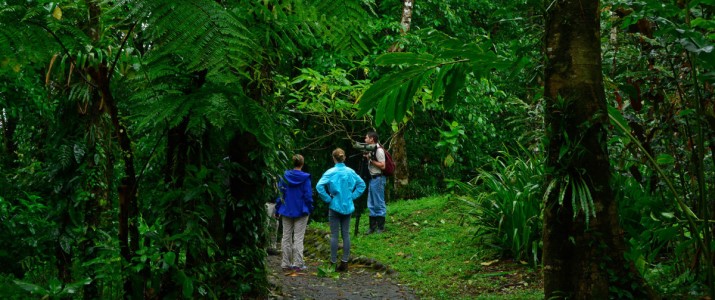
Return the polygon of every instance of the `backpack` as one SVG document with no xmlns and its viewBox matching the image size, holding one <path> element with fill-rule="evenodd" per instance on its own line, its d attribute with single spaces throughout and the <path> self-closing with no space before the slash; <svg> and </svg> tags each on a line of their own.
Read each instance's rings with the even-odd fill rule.
<svg viewBox="0 0 715 300">
<path fill-rule="evenodd" d="M 381 146 L 377 148 L 382 148 L 384 152 L 385 156 L 385 167 L 382 171 L 382 174 L 386 176 L 393 176 L 394 174 L 395 168 L 395 164 L 391 156 L 388 151 Z M 377 150 L 374 151 L 377 152 Z"/>
</svg>

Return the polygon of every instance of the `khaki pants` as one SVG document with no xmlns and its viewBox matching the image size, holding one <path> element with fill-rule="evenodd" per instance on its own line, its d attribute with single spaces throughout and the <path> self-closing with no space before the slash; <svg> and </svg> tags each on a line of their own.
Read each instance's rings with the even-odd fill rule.
<svg viewBox="0 0 715 300">
<path fill-rule="evenodd" d="M 304 238 L 308 220 L 308 216 L 304 216 L 296 218 L 282 217 L 283 232 L 281 245 L 282 247 L 282 257 L 281 266 L 282 268 L 299 267 L 305 266 L 303 253 L 304 247 Z"/>
</svg>

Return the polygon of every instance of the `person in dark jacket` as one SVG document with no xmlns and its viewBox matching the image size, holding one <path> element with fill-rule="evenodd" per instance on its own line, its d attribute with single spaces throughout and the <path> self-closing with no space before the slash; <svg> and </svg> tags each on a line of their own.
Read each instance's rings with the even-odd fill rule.
<svg viewBox="0 0 715 300">
<path fill-rule="evenodd" d="M 285 171 L 283 176 L 279 182 L 279 187 L 281 191 L 281 195 L 276 202 L 276 214 L 281 217 L 283 228 L 282 243 L 281 241 L 282 257 L 281 266 L 284 271 L 303 271 L 307 269 L 304 259 L 304 238 L 309 216 L 313 210 L 313 205 L 311 181 L 311 174 L 302 171 L 304 163 L 303 155 L 297 154 L 292 157 L 294 168 Z"/>
</svg>

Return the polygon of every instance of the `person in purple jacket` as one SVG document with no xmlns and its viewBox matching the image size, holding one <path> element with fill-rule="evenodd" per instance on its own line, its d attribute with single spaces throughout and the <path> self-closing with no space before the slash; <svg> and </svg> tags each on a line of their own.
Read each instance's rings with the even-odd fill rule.
<svg viewBox="0 0 715 300">
<path fill-rule="evenodd" d="M 302 171 L 304 163 L 304 156 L 297 154 L 292 157 L 294 168 L 290 170 L 286 170 L 279 182 L 279 187 L 282 195 L 276 200 L 276 214 L 281 217 L 283 228 L 282 243 L 281 241 L 282 257 L 281 266 L 284 271 L 303 271 L 307 269 L 304 260 L 304 238 L 309 216 L 313 210 L 313 205 L 311 179 L 311 174 Z"/>
</svg>

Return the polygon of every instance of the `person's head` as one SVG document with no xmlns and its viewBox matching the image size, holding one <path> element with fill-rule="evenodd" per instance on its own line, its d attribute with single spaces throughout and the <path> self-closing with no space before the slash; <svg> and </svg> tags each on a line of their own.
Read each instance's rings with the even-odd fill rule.
<svg viewBox="0 0 715 300">
<path fill-rule="evenodd" d="M 336 148 L 332 153 L 332 156 L 335 162 L 338 163 L 344 162 L 346 157 L 345 154 L 344 150 L 340 148 Z"/>
<path fill-rule="evenodd" d="M 367 133 L 365 137 L 365 142 L 369 144 L 374 144 L 379 142 L 379 137 L 377 133 L 373 131 L 371 131 Z"/>
<path fill-rule="evenodd" d="M 292 158 L 293 164 L 294 167 L 298 168 L 303 166 L 304 164 L 304 158 L 303 156 L 299 154 L 295 154 Z"/>
</svg>

